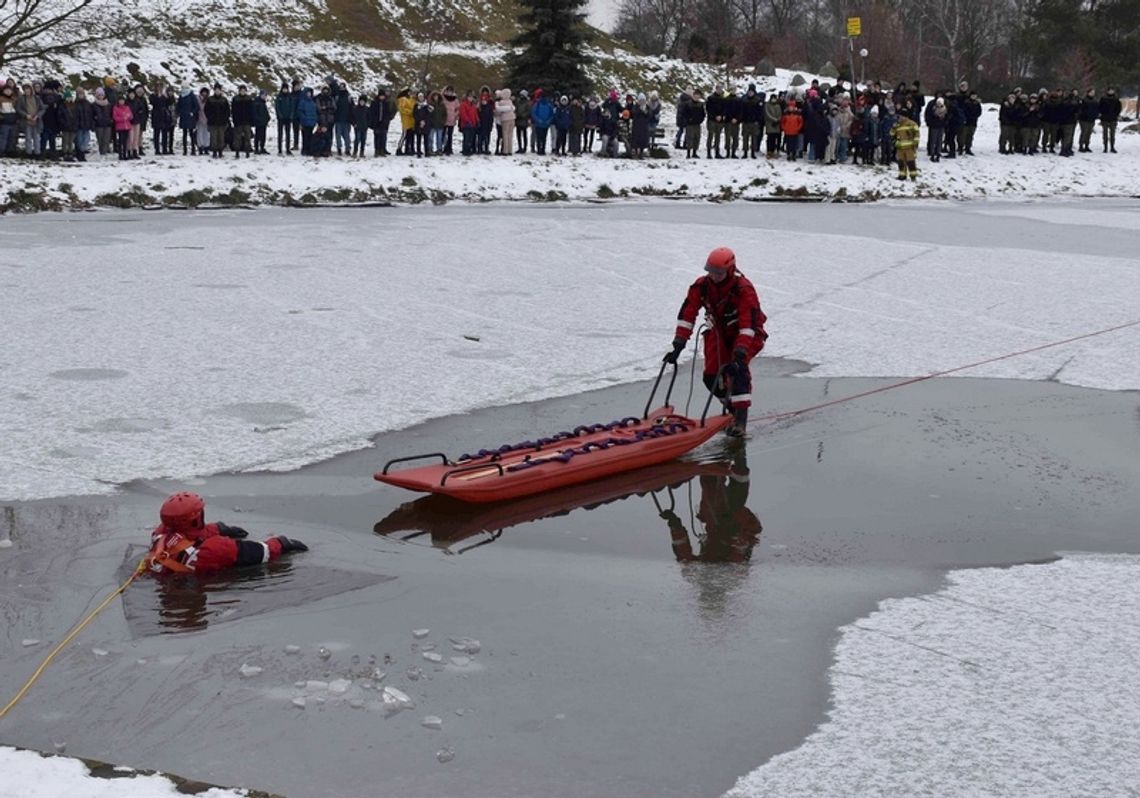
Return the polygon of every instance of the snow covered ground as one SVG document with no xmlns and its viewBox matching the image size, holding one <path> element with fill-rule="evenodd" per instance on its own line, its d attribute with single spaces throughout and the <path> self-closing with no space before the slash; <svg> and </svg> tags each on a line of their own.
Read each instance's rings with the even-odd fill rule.
<svg viewBox="0 0 1140 798">
<path fill-rule="evenodd" d="M 0 798 L 139 798 L 171 798 L 187 794 L 178 790 L 176 784 L 164 776 L 138 774 L 128 768 L 116 768 L 114 778 L 93 776 L 87 765 L 78 760 L 60 756 L 43 756 L 36 752 L 19 750 L 0 746 Z M 201 798 L 242 798 L 249 794 L 244 790 L 229 790 L 214 788 L 196 794 Z"/>
<path fill-rule="evenodd" d="M 55 208 L 119 205 L 276 204 L 387 201 L 400 203 L 505 200 L 594 200 L 618 196 L 728 200 L 804 196 L 845 199 L 922 198 L 960 199 L 1062 197 L 1132 197 L 1140 190 L 1140 135 L 1120 132 L 1117 155 L 1100 153 L 1098 128 L 1093 153 L 1064 158 L 1053 155 L 1005 156 L 997 153 L 997 107 L 988 105 L 977 132 L 974 157 L 930 163 L 921 155 L 919 181 L 899 183 L 894 166 L 813 165 L 783 160 L 689 160 L 670 147 L 671 158 L 639 160 L 532 156 L 486 157 L 301 159 L 272 155 L 240 160 L 178 157 L 125 162 L 93 156 L 85 165 L 0 160 L 0 207 Z M 776 79 L 758 79 L 762 86 L 786 85 L 790 73 L 782 71 Z M 389 144 L 395 150 L 397 131 Z"/>
</svg>

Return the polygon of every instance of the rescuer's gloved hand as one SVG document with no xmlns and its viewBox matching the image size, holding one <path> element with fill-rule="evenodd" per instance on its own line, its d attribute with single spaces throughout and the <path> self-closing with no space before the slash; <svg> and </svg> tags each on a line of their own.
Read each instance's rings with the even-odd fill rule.
<svg viewBox="0 0 1140 798">
<path fill-rule="evenodd" d="M 243 539 L 248 537 L 248 532 L 243 528 L 226 524 L 219 521 L 216 525 L 221 535 L 233 539 Z"/>
<path fill-rule="evenodd" d="M 668 522 L 670 526 L 678 525 L 682 522 L 673 510 L 665 510 L 660 513 L 660 517 Z"/>
<path fill-rule="evenodd" d="M 274 536 L 281 546 L 282 554 L 297 552 L 307 552 L 309 549 L 307 545 L 300 541 L 283 536 L 278 535 Z"/>
<path fill-rule="evenodd" d="M 740 365 L 744 365 L 747 359 L 747 351 L 743 348 L 738 347 L 734 351 L 733 357 L 735 362 Z"/>
<path fill-rule="evenodd" d="M 671 350 L 664 355 L 663 362 L 672 364 L 676 363 L 679 355 L 683 350 L 686 343 L 685 339 L 676 336 L 673 341 Z"/>
</svg>

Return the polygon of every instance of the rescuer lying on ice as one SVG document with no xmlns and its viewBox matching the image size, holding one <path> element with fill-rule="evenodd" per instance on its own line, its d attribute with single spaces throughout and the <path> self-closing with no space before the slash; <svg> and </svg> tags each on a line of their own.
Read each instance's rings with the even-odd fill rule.
<svg viewBox="0 0 1140 798">
<path fill-rule="evenodd" d="M 277 535 L 260 542 L 243 540 L 249 535 L 245 529 L 218 522 L 206 524 L 204 520 L 205 501 L 198 495 L 187 491 L 171 495 L 160 508 L 160 524 L 152 533 L 150 550 L 145 560 L 146 568 L 155 573 L 177 574 L 210 573 L 237 566 L 246 566 L 272 562 L 283 554 L 307 551 L 308 547 L 300 541 Z"/>
<path fill-rule="evenodd" d="M 704 276 L 699 277 L 690 287 L 680 310 L 672 348 L 664 357 L 665 362 L 674 363 L 692 334 L 698 313 L 703 307 L 709 327 L 704 333 L 704 357 L 703 378 L 707 387 L 733 411 L 734 421 L 726 430 L 727 436 L 740 437 L 744 436 L 751 399 L 751 377 L 749 361 L 763 349 L 767 336 L 763 326 L 768 319 L 763 312 L 754 286 L 736 267 L 735 255 L 730 248 L 720 247 L 712 251 L 707 258 Z M 718 384 L 717 377 L 723 367 L 724 385 Z"/>
</svg>

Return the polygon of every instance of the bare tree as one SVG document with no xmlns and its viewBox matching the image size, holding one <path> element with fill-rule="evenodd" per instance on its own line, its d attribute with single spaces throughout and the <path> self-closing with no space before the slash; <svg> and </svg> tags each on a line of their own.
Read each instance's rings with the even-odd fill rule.
<svg viewBox="0 0 1140 798">
<path fill-rule="evenodd" d="M 97 40 L 101 36 L 86 25 L 86 12 L 95 0 L 0 0 L 0 67 L 20 62 L 46 60 L 52 56 L 69 54 L 76 48 Z"/>
<path fill-rule="evenodd" d="M 936 37 L 934 45 L 945 54 L 946 74 L 955 86 L 967 75 L 972 75 L 975 66 L 983 56 L 999 45 L 1009 28 L 1005 2 L 990 0 L 920 0 L 921 21 L 926 22 Z"/>
<path fill-rule="evenodd" d="M 686 22 L 693 0 L 622 0 L 615 34 L 631 41 L 645 52 L 678 57 L 682 54 L 683 39 L 686 32 Z"/>
</svg>

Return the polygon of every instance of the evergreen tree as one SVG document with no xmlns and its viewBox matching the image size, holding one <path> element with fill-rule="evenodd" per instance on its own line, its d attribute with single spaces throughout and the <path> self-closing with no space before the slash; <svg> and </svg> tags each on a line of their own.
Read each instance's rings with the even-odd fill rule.
<svg viewBox="0 0 1140 798">
<path fill-rule="evenodd" d="M 594 59 L 585 52 L 586 45 L 590 42 L 591 34 L 586 25 L 584 9 L 588 0 L 518 0 L 524 11 L 517 17 L 523 30 L 511 42 L 513 51 L 508 57 L 509 78 L 507 84 L 516 93 L 521 89 L 533 90 L 540 87 L 549 92 L 583 95 L 591 90 L 592 84 L 584 69 L 585 65 L 592 63 Z"/>
</svg>

